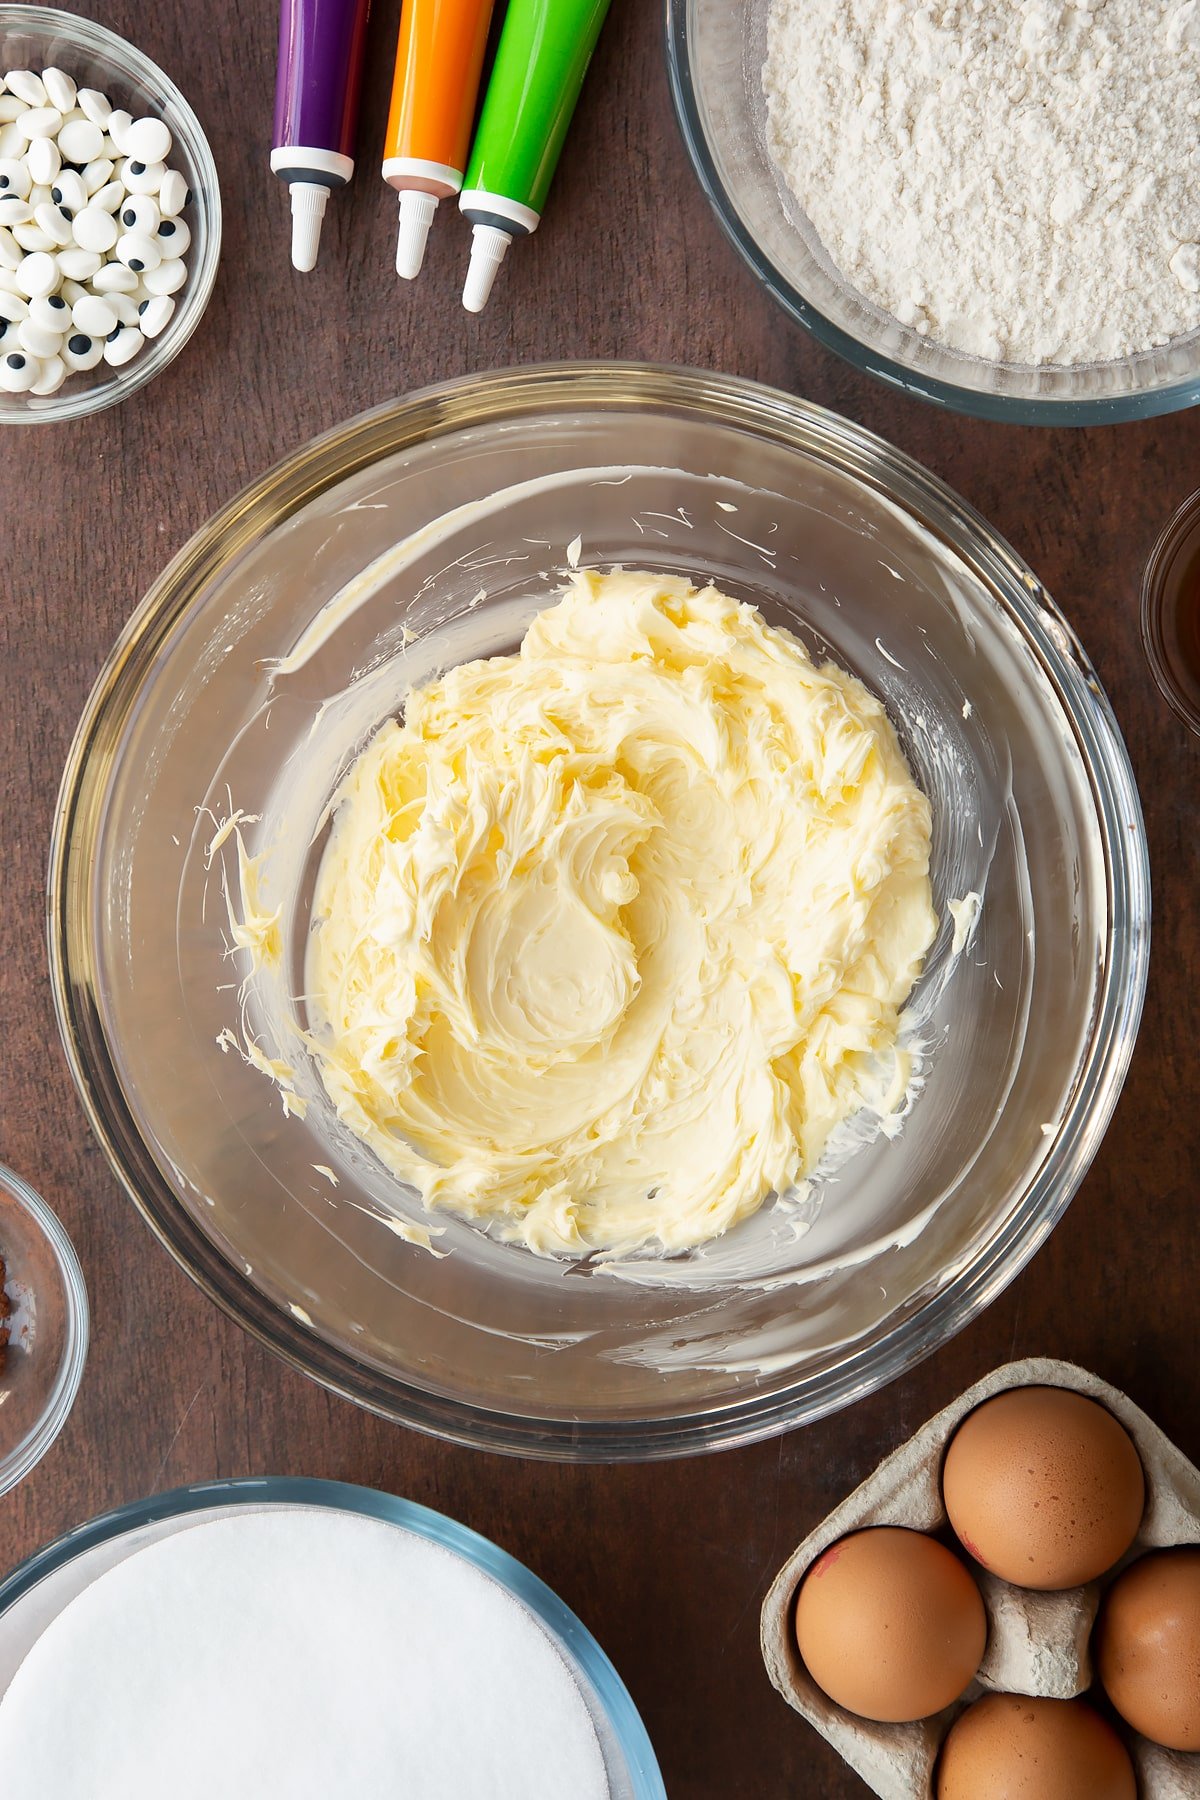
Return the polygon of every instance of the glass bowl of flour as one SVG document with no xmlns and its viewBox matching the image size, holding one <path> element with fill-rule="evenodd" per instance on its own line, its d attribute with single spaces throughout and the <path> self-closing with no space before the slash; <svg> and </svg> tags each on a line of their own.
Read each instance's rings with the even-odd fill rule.
<svg viewBox="0 0 1200 1800">
<path fill-rule="evenodd" d="M 1137 0 L 1073 6 L 938 3 L 920 8 L 883 0 L 763 0 L 667 0 L 668 63 L 677 113 L 692 163 L 726 233 L 775 300 L 821 342 L 878 378 L 936 403 L 984 417 L 1027 423 L 1093 424 L 1191 407 L 1200 397 L 1200 187 L 1196 133 L 1200 110 L 1200 12 L 1186 0 L 1146 8 Z"/>
<path fill-rule="evenodd" d="M 1101 1140 L 1132 1050 L 1147 968 L 1149 901 L 1145 838 L 1128 757 L 1092 669 L 1036 577 L 963 501 L 872 435 L 802 401 L 726 377 L 633 365 L 573 364 L 476 375 L 393 403 L 341 426 L 268 473 L 208 524 L 171 564 L 130 622 L 90 700 L 67 765 L 54 835 L 49 902 L 57 1012 L 79 1092 L 116 1173 L 158 1236 L 209 1295 L 297 1368 L 384 1415 L 462 1442 L 551 1458 L 602 1459 L 679 1455 L 766 1435 L 848 1404 L 938 1346 L 998 1293 L 1042 1242 L 1076 1191 Z M 512 652 L 570 582 L 572 565 L 710 582 L 861 683 L 883 706 L 930 811 L 934 938 L 903 1014 L 911 1077 L 894 1112 L 853 1114 L 831 1138 L 811 1180 L 694 1248 L 609 1255 L 540 1253 L 450 1209 L 436 1211 L 339 1116 L 321 1077 L 305 972 L 333 799 L 380 726 L 420 715 L 407 697 L 461 664 Z M 695 1122 L 692 1163 L 719 1144 L 716 1112 Z M 697 845 L 718 868 L 725 840 L 697 821 Z"/>
</svg>

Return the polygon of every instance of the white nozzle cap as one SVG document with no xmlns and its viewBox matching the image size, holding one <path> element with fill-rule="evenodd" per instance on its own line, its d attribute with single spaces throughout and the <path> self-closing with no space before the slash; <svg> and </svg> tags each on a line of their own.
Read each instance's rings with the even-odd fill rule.
<svg viewBox="0 0 1200 1800">
<path fill-rule="evenodd" d="M 300 181 L 290 183 L 292 216 L 292 239 L 291 254 L 293 266 L 299 271 L 310 272 L 316 265 L 322 226 L 329 190 L 324 184 Z"/>
<path fill-rule="evenodd" d="M 474 223 L 470 262 L 463 295 L 463 305 L 470 313 L 481 313 L 486 306 L 498 271 L 512 240 L 508 232 L 488 224 Z"/>
<path fill-rule="evenodd" d="M 428 236 L 438 205 L 438 197 L 422 191 L 405 189 L 401 192 L 399 202 L 399 233 L 396 262 L 397 274 L 406 279 L 414 279 L 420 272 L 424 258 Z"/>
</svg>

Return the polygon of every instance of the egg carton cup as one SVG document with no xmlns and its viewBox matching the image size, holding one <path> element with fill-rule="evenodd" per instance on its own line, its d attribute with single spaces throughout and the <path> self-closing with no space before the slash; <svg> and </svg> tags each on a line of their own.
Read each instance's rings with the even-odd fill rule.
<svg viewBox="0 0 1200 1800">
<path fill-rule="evenodd" d="M 1034 1358 L 1007 1364 L 991 1372 L 931 1419 L 894 1452 L 803 1541 L 783 1565 L 766 1596 L 761 1614 L 761 1647 L 767 1671 L 783 1698 L 827 1739 L 874 1793 L 886 1800 L 932 1800 L 935 1764 L 951 1724 L 967 1705 L 991 1690 L 1066 1700 L 1084 1694 L 1093 1681 L 1089 1643 L 1103 1588 L 1129 1563 L 1149 1550 L 1200 1543 L 1200 1473 L 1130 1398 L 1087 1371 L 1060 1360 Z M 1052 1386 L 1073 1390 L 1101 1402 L 1124 1426 L 1137 1446 L 1145 1475 L 1147 1500 L 1139 1531 L 1127 1555 L 1099 1582 L 1054 1593 L 1015 1588 L 976 1566 L 954 1539 L 941 1493 L 941 1467 L 948 1442 L 965 1416 L 996 1393 L 1022 1386 Z M 988 1644 L 978 1674 L 959 1701 L 931 1718 L 911 1724 L 879 1724 L 856 1717 L 829 1700 L 810 1678 L 798 1654 L 794 1630 L 794 1599 L 804 1573 L 829 1546 L 851 1532 L 871 1526 L 901 1526 L 939 1535 L 960 1550 L 980 1585 L 988 1617 Z M 1141 1800 L 1200 1800 L 1200 1756 L 1170 1752 L 1122 1729 L 1136 1766 Z"/>
</svg>

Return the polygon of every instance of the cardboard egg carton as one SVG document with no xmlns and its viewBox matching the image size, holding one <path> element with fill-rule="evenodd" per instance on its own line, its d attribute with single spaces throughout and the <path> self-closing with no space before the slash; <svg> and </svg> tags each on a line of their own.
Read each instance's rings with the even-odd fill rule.
<svg viewBox="0 0 1200 1800">
<path fill-rule="evenodd" d="M 1077 1366 L 1051 1359 L 1027 1359 L 997 1368 L 925 1424 L 824 1520 L 785 1562 L 766 1596 L 761 1615 L 761 1647 L 769 1675 L 787 1702 L 822 1733 L 873 1792 L 887 1800 L 933 1800 L 934 1765 L 954 1717 L 985 1692 L 994 1690 L 1065 1699 L 1084 1694 L 1091 1684 L 1090 1638 L 1102 1592 L 1115 1573 L 1150 1549 L 1200 1543 L 1200 1474 L 1154 1423 L 1122 1393 Z M 941 1468 L 947 1444 L 962 1420 L 982 1402 L 1005 1389 L 1035 1385 L 1071 1388 L 1100 1402 L 1126 1427 L 1138 1450 L 1146 1479 L 1147 1503 L 1138 1534 L 1125 1558 L 1101 1581 L 1058 1593 L 1013 1588 L 977 1567 L 953 1537 L 941 1493 Z M 803 1575 L 825 1549 L 855 1529 L 883 1525 L 903 1526 L 935 1534 L 957 1548 L 979 1582 L 989 1620 L 987 1649 L 977 1677 L 958 1702 L 928 1720 L 902 1725 L 877 1724 L 854 1716 L 830 1701 L 809 1677 L 796 1650 L 793 1601 Z M 1138 1774 L 1140 1800 L 1200 1800 L 1200 1756 L 1169 1752 L 1125 1731 Z"/>
</svg>

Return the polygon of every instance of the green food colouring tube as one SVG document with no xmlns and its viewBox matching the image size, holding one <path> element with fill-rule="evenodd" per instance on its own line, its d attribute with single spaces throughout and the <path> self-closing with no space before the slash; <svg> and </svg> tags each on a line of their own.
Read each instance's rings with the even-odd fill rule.
<svg viewBox="0 0 1200 1800">
<path fill-rule="evenodd" d="M 462 302 L 468 311 L 479 313 L 486 305 L 498 269 L 514 237 L 528 235 L 536 229 L 610 0 L 510 0 L 460 199 L 461 212 L 473 223 L 471 259 Z"/>
</svg>

